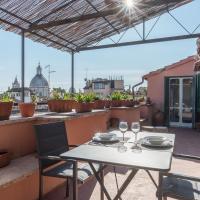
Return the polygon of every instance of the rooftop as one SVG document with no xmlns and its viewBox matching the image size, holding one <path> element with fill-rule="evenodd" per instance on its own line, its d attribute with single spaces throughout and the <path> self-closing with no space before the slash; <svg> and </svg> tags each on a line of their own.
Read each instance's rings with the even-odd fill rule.
<svg viewBox="0 0 200 200">
<path fill-rule="evenodd" d="M 186 63 L 191 62 L 194 64 L 195 60 L 195 56 L 190 56 L 186 58 L 174 63 L 161 68 L 154 71 L 152 71 L 142 77 L 144 77 L 144 79 L 147 79 L 152 76 L 163 72 L 164 71 L 169 70 L 173 68 L 178 67 Z M 192 66 L 193 68 L 195 67 L 193 66 Z"/>
</svg>

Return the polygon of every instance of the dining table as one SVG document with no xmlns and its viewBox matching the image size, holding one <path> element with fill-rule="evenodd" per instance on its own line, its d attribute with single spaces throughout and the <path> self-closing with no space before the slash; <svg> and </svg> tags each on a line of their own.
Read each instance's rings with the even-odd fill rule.
<svg viewBox="0 0 200 200">
<path fill-rule="evenodd" d="M 171 133 L 164 133 L 148 132 L 142 131 L 138 133 L 137 142 L 138 149 L 133 148 L 135 144 L 135 135 L 130 131 L 126 131 L 124 141 L 122 141 L 122 133 L 118 130 L 114 130 L 112 131 L 107 131 L 107 133 L 114 133 L 118 139 L 118 142 L 110 143 L 105 143 L 97 142 L 92 140 L 85 143 L 75 148 L 61 154 L 60 157 L 67 159 L 74 159 L 72 160 L 87 162 L 90 166 L 93 172 L 96 179 L 101 187 L 102 194 L 100 198 L 103 200 L 105 195 L 108 200 L 112 199 L 107 189 L 104 184 L 103 178 L 97 170 L 95 169 L 94 164 L 100 164 L 102 172 L 105 168 L 105 166 L 112 166 L 116 167 L 119 166 L 128 168 L 130 172 L 126 179 L 118 190 L 113 200 L 121 199 L 122 194 L 133 179 L 139 170 L 145 170 L 154 184 L 157 188 L 157 199 L 159 200 L 163 199 L 161 194 L 162 190 L 161 186 L 162 184 L 162 174 L 168 172 L 171 167 L 172 158 L 174 147 L 175 138 L 175 134 Z M 166 138 L 170 145 L 166 146 L 153 146 L 143 145 L 144 139 L 151 136 L 158 136 Z M 158 171 L 158 181 L 155 181 L 151 174 L 151 171 Z"/>
</svg>

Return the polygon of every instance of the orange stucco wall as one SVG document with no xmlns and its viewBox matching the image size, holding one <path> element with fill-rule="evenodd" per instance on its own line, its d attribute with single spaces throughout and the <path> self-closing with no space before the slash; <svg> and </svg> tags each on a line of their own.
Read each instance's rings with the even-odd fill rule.
<svg viewBox="0 0 200 200">
<path fill-rule="evenodd" d="M 111 112 L 110 117 L 113 118 L 118 118 L 120 120 L 128 122 L 129 128 L 131 124 L 131 122 L 138 121 L 140 120 L 140 107 L 137 108 L 123 108 L 115 109 L 111 109 Z"/>
<path fill-rule="evenodd" d="M 164 108 L 164 78 L 170 76 L 192 76 L 194 73 L 194 59 L 190 59 L 189 61 L 184 63 L 180 63 L 180 65 L 176 66 L 173 67 L 173 65 L 168 68 L 167 68 L 161 72 L 150 75 L 147 79 L 148 83 L 147 90 L 147 96 L 150 97 L 151 100 L 154 104 L 157 109 L 159 109 L 163 110 Z"/>
<path fill-rule="evenodd" d="M 24 177 L 18 181 L 11 184 L 7 187 L 4 187 L 0 188 L 0 199 L 3 200 L 34 200 L 38 199 L 38 181 L 39 183 L 38 176 L 38 171 L 35 171 L 34 173 L 28 176 Z M 59 185 L 63 184 L 64 182 L 64 180 L 63 179 L 47 177 L 44 177 L 44 192 L 47 193 L 54 189 Z"/>
</svg>

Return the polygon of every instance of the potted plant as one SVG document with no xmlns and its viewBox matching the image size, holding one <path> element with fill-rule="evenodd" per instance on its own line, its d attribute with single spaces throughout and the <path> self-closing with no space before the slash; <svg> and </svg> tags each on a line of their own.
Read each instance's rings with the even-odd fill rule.
<svg viewBox="0 0 200 200">
<path fill-rule="evenodd" d="M 29 103 L 19 103 L 19 109 L 22 117 L 32 117 L 34 115 L 36 103 L 37 103 L 37 96 L 35 95 L 31 95 L 31 102 Z"/>
<path fill-rule="evenodd" d="M 48 107 L 51 112 L 63 112 L 64 110 L 64 104 L 62 100 L 62 96 L 61 93 L 54 89 L 53 88 L 52 94 L 51 92 L 50 99 L 48 101 Z"/>
<path fill-rule="evenodd" d="M 10 153 L 6 150 L 0 150 L 0 168 L 7 166 L 10 162 L 11 158 L 10 157 Z"/>
<path fill-rule="evenodd" d="M 105 105 L 106 101 L 105 103 L 105 99 L 104 101 L 101 97 L 94 94 L 94 109 L 104 109 Z"/>
<path fill-rule="evenodd" d="M 111 100 L 109 95 L 108 97 L 104 99 L 105 104 L 105 108 L 110 108 L 111 104 Z"/>
<path fill-rule="evenodd" d="M 64 106 L 63 105 L 64 109 L 63 107 L 64 110 L 62 111 L 67 112 L 71 112 L 73 107 L 74 107 L 74 101 L 71 94 L 65 92 L 63 96 L 63 100 Z"/>
<path fill-rule="evenodd" d="M 13 102 L 12 98 L 10 97 L 8 93 L 5 93 L 1 95 L 0 98 L 0 121 L 3 120 L 8 120 L 11 114 Z"/>
<path fill-rule="evenodd" d="M 110 97 L 111 99 L 111 106 L 114 107 L 120 107 L 122 103 L 122 94 L 118 91 L 114 92 L 113 92 Z"/>
<path fill-rule="evenodd" d="M 133 104 L 133 101 L 130 96 L 130 95 L 127 94 L 127 93 L 123 93 L 125 94 L 122 94 L 122 106 L 127 107 L 131 107 L 135 104 Z"/>
<path fill-rule="evenodd" d="M 85 94 L 80 93 L 76 94 L 74 98 L 75 100 L 75 109 L 77 113 L 90 112 L 91 112 L 94 103 L 93 102 L 94 100 L 93 95 L 89 94 Z"/>
</svg>

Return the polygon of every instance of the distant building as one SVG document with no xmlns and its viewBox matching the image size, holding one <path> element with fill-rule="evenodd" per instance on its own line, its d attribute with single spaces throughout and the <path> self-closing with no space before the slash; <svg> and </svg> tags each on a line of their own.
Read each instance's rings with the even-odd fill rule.
<svg viewBox="0 0 200 200">
<path fill-rule="evenodd" d="M 44 77 L 42 73 L 42 69 L 40 65 L 40 62 L 36 70 L 36 74 L 33 78 L 30 83 L 30 87 L 31 91 L 41 99 L 47 99 L 49 96 L 49 86 L 48 82 L 45 77 Z"/>
<path fill-rule="evenodd" d="M 120 79 L 106 79 L 98 78 L 91 80 L 86 80 L 86 86 L 82 89 L 84 89 L 84 93 L 86 93 L 93 92 L 100 96 L 107 96 L 111 94 L 112 92 L 117 91 L 124 91 L 124 81 L 121 76 Z"/>
<path fill-rule="evenodd" d="M 135 95 L 142 96 L 146 96 L 147 94 L 147 87 L 138 87 L 140 88 L 136 91 Z"/>
<path fill-rule="evenodd" d="M 9 87 L 8 91 L 7 91 L 15 102 L 19 102 L 21 101 L 22 87 L 21 89 L 20 84 L 17 78 L 17 76 L 12 84 L 12 88 L 10 89 Z M 25 102 L 30 102 L 31 100 L 31 90 L 28 88 L 26 87 L 24 88 Z"/>
</svg>

